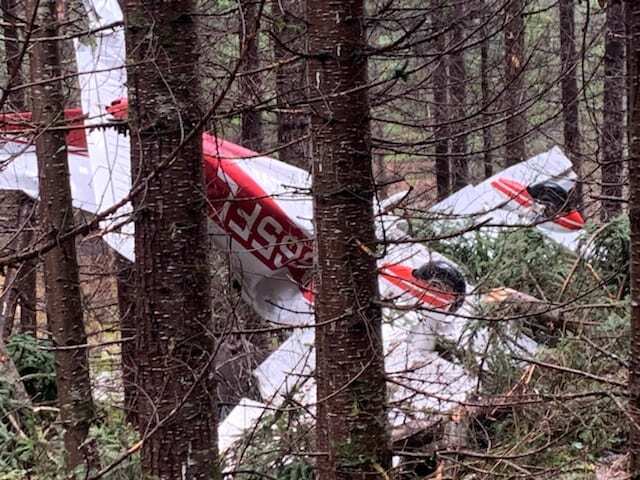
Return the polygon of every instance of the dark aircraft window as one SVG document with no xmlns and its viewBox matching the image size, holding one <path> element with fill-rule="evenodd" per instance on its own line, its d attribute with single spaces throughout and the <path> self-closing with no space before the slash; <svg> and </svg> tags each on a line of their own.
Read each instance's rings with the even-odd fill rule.
<svg viewBox="0 0 640 480">
<path fill-rule="evenodd" d="M 445 261 L 432 261 L 425 264 L 418 269 L 414 269 L 412 273 L 415 278 L 427 282 L 435 288 L 444 292 L 455 294 L 455 299 L 449 309 L 450 313 L 458 310 L 464 301 L 464 297 L 466 292 L 466 283 L 463 275 L 456 267 Z"/>
<path fill-rule="evenodd" d="M 548 180 L 527 187 L 527 191 L 538 203 L 543 204 L 545 208 L 544 213 L 549 219 L 558 215 L 558 214 L 572 210 L 572 205 L 573 189 L 568 191 L 554 181 Z"/>
</svg>

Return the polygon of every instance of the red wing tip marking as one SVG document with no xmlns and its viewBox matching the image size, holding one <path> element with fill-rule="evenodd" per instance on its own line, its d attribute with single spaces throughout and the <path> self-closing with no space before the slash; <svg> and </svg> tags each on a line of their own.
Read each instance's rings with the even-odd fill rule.
<svg viewBox="0 0 640 480">
<path fill-rule="evenodd" d="M 379 271 L 380 275 L 392 284 L 408 293 L 422 303 L 430 305 L 438 309 L 448 309 L 455 301 L 455 295 L 449 292 L 442 291 L 428 283 L 414 277 L 412 273 L 413 269 L 407 266 L 398 264 L 384 264 Z"/>
<path fill-rule="evenodd" d="M 520 206 L 531 208 L 535 202 L 528 192 L 525 185 L 513 180 L 502 178 L 490 182 L 491 186 L 510 200 L 517 202 Z M 585 226 L 585 221 L 581 214 L 575 210 L 549 220 L 566 230 L 575 231 L 581 230 Z"/>
<path fill-rule="evenodd" d="M 553 221 L 564 228 L 569 230 L 576 231 L 581 230 L 585 226 L 585 221 L 582 215 L 576 210 L 573 210 L 568 213 L 562 216 L 557 217 Z"/>
</svg>

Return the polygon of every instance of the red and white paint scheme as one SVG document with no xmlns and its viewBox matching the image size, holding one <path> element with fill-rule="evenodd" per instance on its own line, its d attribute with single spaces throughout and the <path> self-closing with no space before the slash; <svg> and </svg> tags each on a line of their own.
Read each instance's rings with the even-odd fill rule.
<svg viewBox="0 0 640 480">
<path fill-rule="evenodd" d="M 518 228 L 533 227 L 550 239 L 572 251 L 578 252 L 580 248 L 580 240 L 585 222 L 580 212 L 569 207 L 571 190 L 575 187 L 577 178 L 570 161 L 558 147 L 554 147 L 523 162 L 510 167 L 476 185 L 468 185 L 430 208 L 431 212 L 446 223 L 450 230 L 452 222 L 457 222 L 466 227 L 468 223 L 479 225 L 482 230 L 488 233 L 495 233 L 505 231 L 505 227 Z"/>
<path fill-rule="evenodd" d="M 313 265 L 313 247 L 312 200 L 306 191 L 310 186 L 307 172 L 248 150 L 240 146 L 205 133 L 203 137 L 203 163 L 210 217 L 213 221 L 217 246 L 228 251 L 234 261 L 235 270 L 249 299 L 266 318 L 287 323 L 305 323 L 297 312 L 311 313 L 310 308 L 299 305 L 302 299 L 309 305 L 313 303 L 313 289 L 310 282 Z M 444 291 L 441 283 L 437 287 L 422 279 L 416 278 L 412 272 L 434 257 L 420 245 L 405 244 L 400 246 L 388 245 L 389 253 L 380 262 L 380 289 L 385 299 L 413 304 L 418 308 L 448 312 L 455 303 L 457 295 L 464 295 L 465 291 L 456 293 Z M 0 115 L 1 141 L 6 145 L 13 143 L 30 145 L 35 131 L 29 128 L 30 113 Z M 84 118 L 78 110 L 67 111 L 70 129 L 67 138 L 69 151 L 88 157 L 87 141 L 82 128 L 78 129 L 77 120 Z M 107 109 L 114 120 L 125 120 L 127 112 L 127 100 L 115 100 Z M 121 145 L 127 140 L 113 125 L 110 129 L 123 137 Z"/>
<path fill-rule="evenodd" d="M 243 296 L 262 317 L 273 322 L 298 326 L 313 325 L 313 287 L 310 281 L 313 262 L 313 212 L 310 194 L 310 178 L 307 172 L 205 133 L 203 137 L 203 163 L 214 241 L 219 249 L 230 254 L 232 272 L 241 284 Z M 390 390 L 391 406 L 411 402 L 410 408 L 392 407 L 389 414 L 392 425 L 399 427 L 433 411 L 446 411 L 476 389 L 477 381 L 462 366 L 443 359 L 434 352 L 434 335 L 446 329 L 467 330 L 465 317 L 447 315 L 472 288 L 457 280 L 455 289 L 448 289 L 442 278 L 419 278 L 416 274 L 422 267 L 448 261 L 409 239 L 402 219 L 379 211 L 376 218 L 379 237 L 389 241 L 383 257 L 378 259 L 380 293 L 386 304 L 383 331 L 386 373 L 397 378 Z M 69 130 L 67 137 L 73 199 L 76 206 L 97 213 L 121 202 L 131 191 L 130 152 L 129 140 L 120 129 L 103 126 L 126 117 L 126 77 L 122 15 L 117 0 L 84 0 L 93 37 L 90 41 L 74 40 L 82 98 L 82 111 L 68 112 Z M 37 161 L 32 143 L 34 133 L 27 113 L 0 117 L 4 123 L 0 137 L 0 188 L 20 189 L 35 197 L 38 193 Z M 301 361 L 311 358 L 307 368 L 313 369 L 313 328 L 298 328 L 255 372 L 264 401 L 277 406 L 276 396 L 284 396 L 297 371 L 307 373 L 306 367 L 300 370 Z M 499 174 L 527 186 L 569 169 L 561 152 L 552 151 L 544 158 L 534 158 Z M 133 224 L 129 223 L 131 206 L 127 204 L 101 222 L 103 238 L 124 257 L 134 260 Z M 451 201 L 463 199 L 465 205 L 482 206 L 480 213 L 488 215 L 506 201 L 503 195 L 484 183 L 476 187 L 469 187 Z M 260 404 L 244 402 L 234 410 L 240 417 L 235 431 L 242 433 L 263 411 Z M 220 425 L 219 434 L 223 450 L 230 430 L 228 421 Z M 472 315 L 472 300 L 461 307 L 461 311 Z M 458 208 L 454 205 L 454 212 L 477 213 L 473 208 Z M 398 385 L 415 382 L 412 388 L 404 389 Z M 85 131 L 80 128 L 79 119 L 83 120 Z M 416 390 L 432 394 L 415 395 Z"/>
<path fill-rule="evenodd" d="M 217 241 L 219 248 L 227 248 L 233 257 L 239 258 L 238 270 L 243 272 L 243 280 L 248 291 L 264 292 L 259 283 L 266 281 L 272 286 L 274 280 L 293 283 L 307 303 L 313 303 L 313 289 L 310 282 L 313 263 L 313 248 L 312 199 L 307 192 L 310 187 L 310 178 L 307 172 L 205 133 L 203 137 L 203 165 L 211 217 L 218 230 Z M 417 258 L 424 262 L 430 261 L 430 255 L 423 247 L 406 244 L 401 246 L 390 245 L 387 249 L 393 252 L 380 261 L 380 288 L 386 298 L 415 303 L 419 307 L 446 312 L 455 304 L 456 295 L 415 277 L 412 272 L 422 265 L 408 259 Z M 127 100 L 115 100 L 107 109 L 115 120 L 126 120 Z M 286 307 L 282 304 L 283 311 L 289 310 L 293 294 L 290 287 L 284 289 L 289 292 Z M 262 305 L 261 312 L 273 310 L 273 305 Z M 261 303 L 257 298 L 252 298 L 252 304 Z M 273 312 L 265 316 L 273 318 Z"/>
<path fill-rule="evenodd" d="M 313 324 L 312 291 L 308 280 L 312 259 L 312 203 L 308 191 L 310 180 L 308 173 L 209 135 L 203 135 L 204 166 L 215 242 L 220 249 L 229 253 L 233 275 L 241 282 L 243 296 L 263 318 L 276 322 L 301 326 Z M 116 128 L 98 128 L 111 120 L 106 107 L 111 107 L 112 115 L 124 114 L 126 103 L 112 104 L 114 100 L 127 97 L 122 16 L 117 0 L 84 0 L 93 34 L 91 41 L 74 40 L 82 98 L 86 145 L 79 138 L 68 136 L 69 150 L 83 151 L 83 155 L 70 154 L 69 159 L 73 199 L 76 206 L 96 213 L 121 203 L 131 190 L 130 153 L 129 139 Z M 384 275 L 380 275 L 380 292 L 390 305 L 403 304 L 402 310 L 386 309 L 383 335 L 386 351 L 385 363 L 390 374 L 412 371 L 412 378 L 426 379 L 438 395 L 446 395 L 444 379 L 453 376 L 458 380 L 450 387 L 452 400 L 463 401 L 466 391 L 475 385 L 459 367 L 439 358 L 432 352 L 434 332 L 443 311 L 448 309 L 446 296 L 430 294 L 428 284 L 412 278 L 412 272 L 428 262 L 442 259 L 419 245 L 408 242 L 389 247 L 379 266 L 384 266 Z M 5 129 L 0 147 L 0 188 L 20 189 L 35 197 L 38 193 L 37 161 L 32 143 L 33 132 L 16 117 L 4 117 Z M 277 407 L 277 396 L 284 394 L 289 380 L 295 381 L 296 366 L 301 358 L 309 358 L 314 329 L 300 328 L 255 371 L 264 400 Z M 125 203 L 118 211 L 101 222 L 103 239 L 126 258 L 134 259 L 133 225 L 129 223 L 131 206 Z M 220 448 L 224 450 L 264 412 L 261 404 L 242 401 L 219 427 Z M 398 218 L 379 215 L 378 229 L 385 228 L 387 239 L 406 235 Z M 429 412 L 445 405 L 439 400 L 435 403 L 420 395 L 421 403 L 411 410 Z M 405 423 L 406 411 L 397 409 L 389 414 L 394 425 Z M 399 400 L 412 397 L 411 393 L 396 386 L 390 398 Z"/>
<path fill-rule="evenodd" d="M 526 185 L 514 180 L 508 178 L 500 177 L 490 182 L 491 187 L 497 192 L 501 194 L 507 201 L 503 208 L 519 211 L 525 217 L 530 217 L 531 223 L 540 222 L 545 223 L 545 227 L 560 232 L 573 232 L 583 230 L 585 222 L 582 216 L 577 210 L 573 209 L 553 215 L 549 218 L 545 215 L 545 205 L 538 202 L 529 192 Z"/>
<path fill-rule="evenodd" d="M 215 240 L 219 248 L 229 252 L 234 273 L 240 279 L 246 299 L 267 319 L 296 324 L 304 323 L 301 317 L 311 314 L 309 304 L 314 295 L 310 283 L 312 263 L 313 214 L 309 173 L 208 134 L 203 134 L 203 164 Z M 82 98 L 82 111 L 68 111 L 71 182 L 76 205 L 97 212 L 120 202 L 130 192 L 131 184 L 129 138 L 117 129 L 103 126 L 117 120 L 123 120 L 127 113 L 124 38 L 121 28 L 100 28 L 122 19 L 116 0 L 88 0 L 91 23 L 96 27 L 95 42 L 75 42 Z M 428 279 L 417 279 L 412 273 L 429 262 L 444 260 L 417 243 L 392 241 L 385 250 L 385 256 L 378 261 L 381 295 L 394 302 L 444 312 L 451 309 L 452 292 L 444 290 L 440 281 L 435 288 Z M 10 168 L 0 171 L 0 188 L 22 188 L 37 196 L 37 165 L 27 129 L 25 135 L 15 129 L 24 125 L 29 113 L 4 117 L 5 142 L 0 150 L 0 162 L 5 161 Z M 128 204 L 104 222 L 105 240 L 125 257 L 134 259 L 132 224 L 119 225 L 128 218 L 131 208 Z M 379 215 L 377 228 L 388 241 L 407 235 L 400 227 L 402 220 L 391 215 Z M 524 167 L 516 166 L 502 172 L 507 179 L 518 168 L 525 172 L 535 171 L 539 165 L 529 160 Z M 79 118 L 84 120 L 85 132 L 78 128 Z M 486 204 L 493 209 L 498 202 L 493 199 Z M 13 173 L 19 174 L 21 180 L 16 182 Z"/>
</svg>

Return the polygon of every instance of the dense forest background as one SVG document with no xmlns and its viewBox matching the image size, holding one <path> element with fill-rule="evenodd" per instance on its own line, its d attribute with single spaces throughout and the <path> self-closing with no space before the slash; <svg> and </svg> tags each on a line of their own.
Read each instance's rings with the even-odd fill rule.
<svg viewBox="0 0 640 480">
<path fill-rule="evenodd" d="M 4 136 L 15 113 L 32 112 L 19 127 L 38 153 L 39 199 L 14 190 L 0 190 L 0 479 L 237 479 L 510 478 L 609 479 L 640 478 L 640 276 L 640 113 L 636 97 L 640 56 L 640 5 L 631 0 L 236 0 L 121 0 L 124 19 L 95 30 L 89 20 L 100 1 L 1 0 L 0 125 Z M 229 252 L 213 248 L 201 165 L 203 131 L 308 171 L 314 181 L 302 190 L 314 201 L 313 284 L 315 299 L 315 358 L 282 399 L 264 398 L 254 370 L 296 330 L 261 318 L 243 298 Z M 82 105 L 73 42 L 91 45 L 103 31 L 125 29 L 129 118 L 100 126 L 125 131 L 132 145 L 132 212 L 114 223 L 135 225 L 135 264 L 105 244 L 104 215 L 72 207 L 65 133 L 79 130 L 62 112 Z M 408 190 L 393 212 L 408 222 L 413 241 L 457 264 L 478 304 L 452 314 L 461 336 L 440 336 L 421 359 L 428 365 L 456 365 L 430 384 L 419 376 L 417 359 L 403 371 L 385 372 L 384 326 L 399 321 L 377 290 L 376 260 L 395 239 L 376 240 L 375 212 L 383 199 Z M 436 202 L 558 145 L 579 178 L 568 201 L 587 221 L 575 252 L 550 240 L 531 224 L 476 229 L 472 219 L 443 217 L 432 209 Z M 267 405 L 252 427 L 228 435 L 219 429 L 240 401 Z M 388 412 L 399 412 L 412 419 L 399 428 Z M 0 158 L 0 172 L 9 168 L 16 155 Z M 524 341 L 533 351 L 516 347 Z"/>
</svg>

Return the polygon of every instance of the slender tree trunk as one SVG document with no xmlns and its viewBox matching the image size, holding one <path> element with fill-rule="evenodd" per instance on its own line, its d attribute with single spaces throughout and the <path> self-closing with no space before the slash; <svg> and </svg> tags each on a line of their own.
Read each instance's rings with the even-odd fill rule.
<svg viewBox="0 0 640 480">
<path fill-rule="evenodd" d="M 5 324 L 4 339 L 8 338 L 14 322 L 15 308 L 19 302 L 21 308 L 20 313 L 21 320 L 20 325 L 20 331 L 31 333 L 35 336 L 35 275 L 37 263 L 33 261 L 29 261 L 17 267 L 19 274 L 15 276 L 11 291 L 7 293 L 5 305 Z M 19 0 L 0 0 L 4 25 L 4 36 L 5 56 L 7 75 L 13 77 L 10 88 L 25 84 L 21 55 L 24 46 L 20 43 L 21 38 L 20 31 L 17 26 L 19 19 L 24 18 L 24 3 Z M 9 97 L 11 109 L 17 111 L 27 111 L 27 90 L 23 89 L 12 92 Z M 21 236 L 21 243 L 25 245 L 31 241 L 31 224 Z M 20 212 L 24 211 L 22 204 L 19 208 Z M 16 273 L 14 268 L 9 272 Z M 33 207 L 33 202 L 29 201 Z"/>
<path fill-rule="evenodd" d="M 20 318 L 19 333 L 27 333 L 35 337 L 37 336 L 37 324 L 36 307 L 37 299 L 36 292 L 37 270 L 37 263 L 34 261 L 28 261 L 21 265 L 21 274 L 18 278 L 18 285 L 20 309 Z M 31 239 L 33 235 L 29 235 L 28 238 Z"/>
<path fill-rule="evenodd" d="M 309 125 L 309 119 L 304 107 L 305 92 L 304 88 L 306 75 L 304 60 L 297 57 L 294 61 L 278 65 L 276 69 L 277 124 L 278 134 L 279 156 L 280 160 L 304 169 L 310 169 L 309 148 L 309 142 L 307 138 Z M 295 57 L 297 53 L 304 52 L 305 44 L 304 0 L 272 0 L 272 12 L 275 37 L 273 41 L 274 57 L 277 62 L 284 62 Z"/>
<path fill-rule="evenodd" d="M 640 425 L 640 79 L 636 73 L 631 79 L 630 108 L 631 120 L 628 128 L 631 141 L 630 148 L 629 171 L 630 193 L 629 216 L 631 228 L 631 270 L 630 274 L 631 282 L 631 341 L 629 387 L 629 407 L 631 416 L 634 421 L 630 423 L 629 449 L 630 453 L 630 470 L 631 478 L 635 479 L 640 478 L 640 429 L 636 426 Z M 630 36 L 628 53 L 632 58 L 628 59 L 637 66 L 640 61 L 640 5 L 637 1 L 627 0 L 625 6 L 627 10 L 626 15 Z"/>
<path fill-rule="evenodd" d="M 576 185 L 574 200 L 579 206 L 582 202 L 582 160 L 580 146 L 579 109 L 577 75 L 578 58 L 576 54 L 574 0 L 559 0 L 560 35 L 560 52 L 562 68 L 561 93 L 563 112 L 564 147 L 573 165 L 573 170 L 578 176 L 578 181 Z"/>
<path fill-rule="evenodd" d="M 489 8 L 485 1 L 483 0 L 482 5 L 482 14 L 479 19 L 482 23 L 482 36 L 483 40 L 480 47 L 480 52 L 481 56 L 480 61 L 481 88 L 482 104 L 485 109 L 489 108 L 490 97 L 489 80 L 489 53 L 490 39 L 487 34 L 488 30 L 486 24 L 490 18 Z M 483 154 L 484 176 L 485 180 L 493 175 L 493 155 L 492 151 L 493 147 L 493 140 L 492 129 L 490 125 L 491 120 L 491 116 L 489 112 L 485 111 L 482 116 L 483 120 L 482 136 L 483 142 Z"/>
<path fill-rule="evenodd" d="M 633 23 L 632 16 L 632 10 L 629 3 L 625 0 L 623 2 L 623 6 L 625 22 L 625 45 L 626 51 L 625 60 L 626 74 L 625 78 L 626 94 L 626 117 L 627 127 L 626 131 L 627 139 L 627 143 L 630 149 L 631 141 L 631 117 L 633 101 L 632 100 L 632 84 L 636 74 L 636 66 L 632 49 L 631 38 L 632 34 L 631 29 Z"/>
<path fill-rule="evenodd" d="M 255 107 L 260 103 L 261 77 L 260 73 L 251 73 L 240 77 L 239 82 L 241 99 L 244 103 L 241 118 L 241 136 L 240 143 L 251 150 L 258 151 L 262 150 L 263 144 L 263 129 L 261 112 Z M 259 19 L 261 0 L 241 0 L 240 5 L 239 28 L 240 50 L 244 55 L 242 62 L 241 73 L 251 72 L 258 70 L 260 63 L 258 46 Z"/>
<path fill-rule="evenodd" d="M 145 393 L 136 398 L 139 432 L 147 437 L 141 451 L 144 475 L 165 480 L 216 478 L 218 474 L 216 408 L 213 356 L 215 350 L 211 327 L 209 246 L 202 166 L 202 147 L 199 104 L 200 90 L 198 42 L 194 17 L 196 1 L 188 0 L 157 2 L 153 0 L 129 0 L 125 10 L 128 59 L 129 110 L 132 145 L 132 178 L 146 178 L 147 186 L 144 193 L 134 196 L 136 269 L 135 344 L 138 388 Z M 163 167 L 161 173 L 153 175 L 158 167 Z"/>
<path fill-rule="evenodd" d="M 10 190 L 0 191 L 0 243 L 4 254 L 11 254 L 24 250 L 27 233 L 26 229 L 27 225 L 23 225 L 24 219 L 26 215 L 24 205 L 25 201 L 28 197 L 22 192 Z M 18 284 L 18 279 L 24 272 L 22 265 L 9 265 L 3 273 L 4 281 L 0 289 L 0 333 L 6 342 L 13 330 L 15 315 L 19 297 Z"/>
<path fill-rule="evenodd" d="M 14 329 L 16 307 L 20 304 L 20 331 L 24 333 L 32 333 L 35 337 L 36 325 L 35 305 L 36 287 L 35 283 L 36 269 L 36 261 L 32 260 L 7 268 L 3 289 L 0 296 L 0 331 L 6 341 Z M 16 191 L 6 191 L 0 194 L 0 215 L 10 220 L 6 226 L 12 234 L 6 245 L 8 250 L 20 252 L 29 247 L 33 238 L 35 201 L 22 192 Z"/>
<path fill-rule="evenodd" d="M 448 94 L 446 86 L 448 73 L 445 53 L 447 46 L 447 35 L 443 31 L 434 40 L 434 48 L 439 56 L 433 72 L 433 95 L 434 99 L 433 116 L 436 125 L 434 129 L 435 145 L 435 166 L 437 193 L 438 200 L 444 200 L 450 193 L 449 136 Z M 432 10 L 432 24 L 434 33 L 441 31 L 445 28 L 444 11 L 446 3 L 442 0 L 432 0 L 431 4 Z"/>
<path fill-rule="evenodd" d="M 16 308 L 20 303 L 20 316 L 19 333 L 29 333 L 35 337 L 37 328 L 35 310 L 35 267 L 32 262 L 26 262 L 15 268 L 9 268 L 6 276 L 2 293 L 0 296 L 0 325 L 2 325 L 2 336 L 5 341 L 10 337 L 14 330 L 15 324 Z M 31 235 L 27 236 L 30 240 Z"/>
<path fill-rule="evenodd" d="M 20 274 L 20 268 L 8 267 L 4 279 L 4 283 L 0 292 L 0 330 L 1 336 L 4 341 L 7 341 L 13 330 L 16 306 L 18 301 L 16 284 L 18 275 Z"/>
<path fill-rule="evenodd" d="M 20 333 L 29 333 L 35 337 L 37 328 L 36 317 L 36 288 L 37 266 L 36 260 L 31 260 L 22 263 L 19 268 L 19 272 L 16 278 L 17 299 L 20 306 L 20 322 L 19 329 Z M 34 238 L 34 231 L 36 227 L 35 215 L 36 203 L 30 198 L 24 195 L 19 209 L 19 223 L 21 230 L 21 248 L 25 249 L 30 246 Z"/>
<path fill-rule="evenodd" d="M 75 240 L 71 238 L 59 242 L 57 246 L 45 254 L 44 264 L 47 318 L 55 346 L 65 348 L 55 351 L 56 376 L 60 414 L 65 431 L 64 439 L 69 470 L 84 463 L 90 466 L 96 461 L 92 447 L 93 443 L 87 440 L 90 425 L 94 417 L 87 353 L 85 347 L 67 348 L 87 344 L 87 339 L 84 328 Z M 61 72 L 58 40 L 39 40 L 31 49 L 31 70 L 34 82 L 46 82 L 32 87 L 33 120 L 39 131 L 35 141 L 39 167 L 40 201 L 39 220 L 43 231 L 48 233 L 50 239 L 64 234 L 74 227 L 66 143 L 64 130 L 52 128 L 64 125 L 62 86 L 59 79 Z M 35 30 L 32 36 L 35 40 L 42 38 L 55 39 L 58 35 L 57 1 L 53 0 L 41 0 L 32 4 L 38 8 Z"/>
<path fill-rule="evenodd" d="M 4 25 L 4 34 L 5 58 L 8 77 L 13 76 L 10 87 L 16 87 L 25 83 L 25 79 L 22 68 L 21 55 L 22 46 L 20 43 L 20 32 L 17 27 L 18 19 L 25 17 L 20 12 L 22 4 L 21 0 L 0 0 L 0 4 Z M 11 108 L 17 111 L 24 111 L 27 109 L 26 94 L 26 90 L 18 90 L 11 93 L 9 97 Z"/>
<path fill-rule="evenodd" d="M 621 1 L 617 0 L 607 3 L 606 18 L 607 27 L 605 41 L 604 70 L 605 71 L 604 84 L 602 140 L 602 150 L 603 154 L 601 167 L 602 185 L 601 192 L 603 196 L 601 214 L 602 221 L 606 221 L 621 213 L 621 202 L 612 199 L 622 199 L 622 185 L 624 129 L 624 121 L 623 98 L 626 87 L 624 77 L 624 41 L 625 33 L 624 8 Z"/>
<path fill-rule="evenodd" d="M 127 421 L 136 426 L 138 419 L 136 412 L 136 399 L 138 391 L 137 384 L 135 350 L 136 331 L 135 318 L 135 269 L 133 263 L 118 255 L 115 263 L 120 329 L 121 341 L 121 358 L 124 401 L 124 409 Z"/>
<path fill-rule="evenodd" d="M 524 74 L 522 70 L 524 66 L 525 28 L 523 13 L 524 9 L 524 0 L 508 0 L 506 11 L 507 18 L 504 30 L 505 74 L 506 87 L 505 91 L 507 112 L 505 139 L 506 147 L 505 151 L 506 165 L 510 166 L 525 160 L 526 156 L 525 142 L 524 137 L 526 133 L 526 121 L 525 114 L 521 111 L 525 97 L 524 82 Z"/>
<path fill-rule="evenodd" d="M 372 206 L 374 191 L 371 156 L 370 119 L 367 89 L 359 88 L 367 83 L 367 58 L 363 54 L 365 42 L 364 0 L 345 0 L 338 2 L 307 0 L 309 56 L 308 75 L 310 97 L 314 98 L 311 121 L 314 164 L 314 213 L 316 236 L 315 314 L 318 325 L 316 332 L 316 372 L 318 401 L 316 431 L 317 447 L 322 454 L 317 461 L 318 477 L 324 480 L 383 478 L 391 460 L 386 415 L 386 391 L 381 333 L 381 310 L 376 301 L 378 297 L 376 261 L 362 245 L 371 245 L 375 238 Z"/>
<path fill-rule="evenodd" d="M 449 61 L 450 87 L 450 94 L 452 115 L 451 142 L 451 155 L 452 159 L 451 180 L 452 188 L 454 192 L 461 189 L 469 183 L 469 168 L 467 156 L 467 136 L 463 133 L 466 129 L 465 112 L 467 81 L 464 51 L 460 50 L 453 53 Z M 465 10 L 463 2 L 457 1 L 453 3 L 451 19 L 452 28 L 451 45 L 458 50 L 465 36 Z"/>
</svg>

